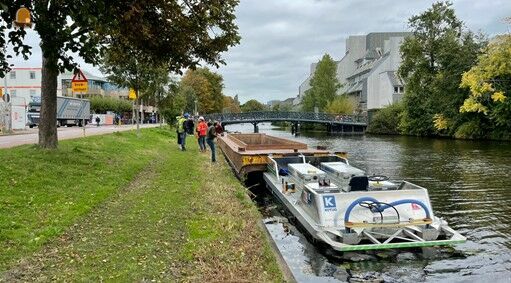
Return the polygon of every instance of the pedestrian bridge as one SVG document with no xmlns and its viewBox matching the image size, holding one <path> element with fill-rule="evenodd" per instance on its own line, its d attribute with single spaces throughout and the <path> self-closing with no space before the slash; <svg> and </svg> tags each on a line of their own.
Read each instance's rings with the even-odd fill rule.
<svg viewBox="0 0 511 283">
<path fill-rule="evenodd" d="M 264 122 L 288 122 L 292 123 L 292 131 L 295 133 L 299 132 L 300 124 L 305 123 L 313 123 L 326 125 L 327 129 L 330 133 L 344 133 L 363 134 L 367 126 L 367 120 L 365 116 L 353 115 L 340 115 L 325 113 L 303 112 L 286 112 L 265 111 L 261 112 L 229 113 L 217 113 L 205 115 L 206 120 L 210 119 L 222 122 L 223 126 L 234 124 L 250 123 L 254 125 L 254 132 L 258 132 L 258 124 Z"/>
</svg>

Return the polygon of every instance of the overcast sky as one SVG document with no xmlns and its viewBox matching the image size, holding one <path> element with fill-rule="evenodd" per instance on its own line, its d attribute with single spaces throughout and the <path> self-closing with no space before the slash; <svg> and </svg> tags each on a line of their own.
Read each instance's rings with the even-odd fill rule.
<svg viewBox="0 0 511 283">
<path fill-rule="evenodd" d="M 310 64 L 319 60 L 324 53 L 329 53 L 335 60 L 339 60 L 345 52 L 345 39 L 350 35 L 360 35 L 372 32 L 401 31 L 408 31 L 407 21 L 410 16 L 417 14 L 430 7 L 433 1 L 425 0 L 271 0 L 241 0 L 236 12 L 239 29 L 242 38 L 241 43 L 224 54 L 227 64 L 216 70 L 224 76 L 225 94 L 233 96 L 238 94 L 242 103 L 250 99 L 256 99 L 262 102 L 276 99 L 281 100 L 298 95 L 299 84 L 308 76 Z M 457 16 L 473 31 L 480 31 L 490 36 L 509 32 L 510 26 L 505 24 L 503 19 L 511 15 L 511 0 L 458 0 L 453 1 Z M 35 67 L 41 65 L 41 53 L 38 47 L 38 37 L 32 31 L 27 38 L 34 48 L 34 54 L 28 62 L 17 58 L 12 62 L 18 67 Z M 99 73 L 96 68 L 86 65 L 82 63 L 84 69 L 95 74 Z"/>
</svg>

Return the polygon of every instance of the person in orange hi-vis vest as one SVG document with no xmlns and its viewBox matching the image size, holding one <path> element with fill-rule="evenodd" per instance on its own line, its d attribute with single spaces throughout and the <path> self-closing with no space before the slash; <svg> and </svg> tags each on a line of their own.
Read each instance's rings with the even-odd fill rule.
<svg viewBox="0 0 511 283">
<path fill-rule="evenodd" d="M 197 126 L 196 131 L 198 138 L 198 142 L 201 153 L 206 151 L 206 141 L 205 141 L 207 133 L 208 127 L 203 117 L 199 117 L 199 122 Z"/>
</svg>

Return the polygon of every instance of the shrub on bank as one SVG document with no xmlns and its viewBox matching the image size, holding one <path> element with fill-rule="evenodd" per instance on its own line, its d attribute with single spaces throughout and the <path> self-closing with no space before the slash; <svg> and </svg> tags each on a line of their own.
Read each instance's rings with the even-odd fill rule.
<svg viewBox="0 0 511 283">
<path fill-rule="evenodd" d="M 381 134 L 400 134 L 399 127 L 400 119 L 403 109 L 402 105 L 395 103 L 383 108 L 376 112 L 369 124 L 367 130 L 368 133 Z"/>
<path fill-rule="evenodd" d="M 106 113 L 107 111 L 111 111 L 116 113 L 120 113 L 129 112 L 132 110 L 132 104 L 130 101 L 118 99 L 111 97 L 104 97 L 99 96 L 90 98 L 91 106 L 91 110 L 95 113 Z"/>
</svg>

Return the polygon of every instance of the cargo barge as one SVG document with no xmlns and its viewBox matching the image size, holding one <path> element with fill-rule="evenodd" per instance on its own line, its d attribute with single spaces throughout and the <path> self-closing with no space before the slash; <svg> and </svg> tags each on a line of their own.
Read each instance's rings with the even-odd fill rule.
<svg viewBox="0 0 511 283">
<path fill-rule="evenodd" d="M 314 149 L 309 148 L 306 144 L 260 133 L 248 134 L 225 133 L 217 138 L 217 143 L 224 154 L 227 160 L 235 172 L 238 178 L 244 178 L 248 173 L 255 172 L 261 172 L 266 171 L 267 165 L 269 161 L 268 156 L 278 157 L 302 155 L 311 157 L 326 156 L 330 155 L 329 151 L 320 148 Z M 335 152 L 334 154 L 342 157 L 346 157 L 346 152 Z"/>
<path fill-rule="evenodd" d="M 427 189 L 406 181 L 392 181 L 381 175 L 369 175 L 362 170 L 350 165 L 344 152 L 332 153 L 322 149 L 309 149 L 306 144 L 261 134 L 228 134 L 218 139 L 220 147 L 238 176 L 251 172 L 262 171 L 266 186 L 297 220 L 313 239 L 324 243 L 339 252 L 353 251 L 436 246 L 458 244 L 466 241 L 465 237 L 448 226 L 445 220 L 435 215 L 429 197 Z"/>
</svg>

